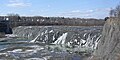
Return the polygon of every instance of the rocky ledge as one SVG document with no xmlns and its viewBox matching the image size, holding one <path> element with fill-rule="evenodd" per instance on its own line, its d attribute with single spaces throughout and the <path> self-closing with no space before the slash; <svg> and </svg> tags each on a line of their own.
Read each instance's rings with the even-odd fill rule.
<svg viewBox="0 0 120 60">
<path fill-rule="evenodd" d="M 96 50 L 93 54 L 93 56 L 88 60 L 92 59 L 90 60 L 120 60 L 120 19 L 118 18 L 111 18 L 107 20 L 103 28 L 102 36 L 100 42 L 99 41 L 98 46 Z"/>
</svg>

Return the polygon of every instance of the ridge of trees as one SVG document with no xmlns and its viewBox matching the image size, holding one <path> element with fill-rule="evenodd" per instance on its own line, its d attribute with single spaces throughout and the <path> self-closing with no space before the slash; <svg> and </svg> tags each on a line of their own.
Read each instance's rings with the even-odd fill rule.
<svg viewBox="0 0 120 60">
<path fill-rule="evenodd" d="M 21 26 L 48 26 L 53 25 L 51 26 L 55 25 L 62 26 L 60 25 L 67 26 L 103 26 L 104 24 L 104 20 L 102 19 L 96 19 L 92 18 L 88 19 L 82 18 L 72 18 L 58 17 L 49 17 L 35 16 L 20 16 L 19 14 L 15 14 L 11 13 L 13 14 L 8 14 L 8 16 L 0 16 L 0 20 L 9 20 L 12 27 Z"/>
</svg>

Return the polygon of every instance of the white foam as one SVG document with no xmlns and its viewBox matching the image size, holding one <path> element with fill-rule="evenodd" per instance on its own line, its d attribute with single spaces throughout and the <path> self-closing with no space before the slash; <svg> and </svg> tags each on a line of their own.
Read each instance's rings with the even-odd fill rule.
<svg viewBox="0 0 120 60">
<path fill-rule="evenodd" d="M 53 44 L 64 44 L 68 33 L 65 33 L 57 39 Z"/>
<path fill-rule="evenodd" d="M 83 39 L 81 39 L 81 43 L 85 43 L 86 41 Z"/>
<path fill-rule="evenodd" d="M 61 44 L 65 44 L 65 41 L 68 33 L 66 33 L 63 35 L 62 42 Z"/>
<path fill-rule="evenodd" d="M 31 41 L 30 42 L 34 43 L 40 35 L 39 33 L 36 38 Z"/>
<path fill-rule="evenodd" d="M 55 39 L 55 34 L 53 37 L 53 42 Z"/>
<path fill-rule="evenodd" d="M 45 60 L 42 58 L 28 58 L 30 59 L 25 59 L 28 60 Z"/>
<path fill-rule="evenodd" d="M 88 34 L 86 33 L 82 36 L 84 37 Z"/>
<path fill-rule="evenodd" d="M 48 32 L 50 33 L 55 32 L 52 30 L 50 31 Z"/>
<path fill-rule="evenodd" d="M 68 42 L 67 45 L 70 46 L 70 42 Z"/>
<path fill-rule="evenodd" d="M 77 42 L 77 39 L 73 40 L 76 42 Z"/>
<path fill-rule="evenodd" d="M 4 36 L 11 37 L 17 37 L 17 35 L 13 34 L 7 34 Z"/>
<path fill-rule="evenodd" d="M 22 52 L 22 49 L 16 49 L 12 51 L 7 51 L 10 52 Z"/>
</svg>

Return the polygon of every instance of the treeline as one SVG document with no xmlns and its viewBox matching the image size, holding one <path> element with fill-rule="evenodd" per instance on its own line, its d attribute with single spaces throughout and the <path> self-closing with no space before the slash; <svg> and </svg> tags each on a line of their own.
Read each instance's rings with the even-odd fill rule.
<svg viewBox="0 0 120 60">
<path fill-rule="evenodd" d="M 8 16 L 0 16 L 0 20 L 6 20 L 10 21 L 10 25 L 13 27 L 20 26 L 41 26 L 45 25 L 43 26 L 52 25 L 59 25 L 74 26 L 103 26 L 104 24 L 104 20 L 100 19 L 91 19 L 77 18 L 71 18 L 57 17 L 49 17 L 35 16 L 30 17 L 24 16 L 14 15 L 10 15 Z"/>
</svg>

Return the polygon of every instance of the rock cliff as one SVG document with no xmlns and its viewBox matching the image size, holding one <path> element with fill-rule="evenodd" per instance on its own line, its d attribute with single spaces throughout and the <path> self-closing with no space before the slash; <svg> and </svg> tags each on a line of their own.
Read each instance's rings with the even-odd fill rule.
<svg viewBox="0 0 120 60">
<path fill-rule="evenodd" d="M 91 60 L 120 60 L 120 19 L 116 18 L 109 18 L 106 22 L 103 28 L 102 36 L 100 42 L 99 41 L 98 46 L 96 50 L 93 55 L 93 57 L 91 57 Z"/>
</svg>

